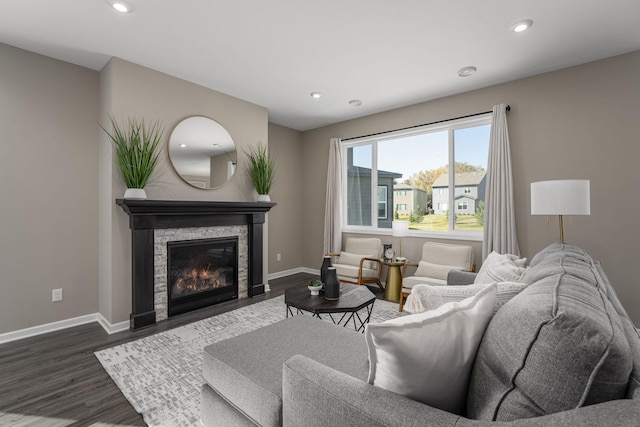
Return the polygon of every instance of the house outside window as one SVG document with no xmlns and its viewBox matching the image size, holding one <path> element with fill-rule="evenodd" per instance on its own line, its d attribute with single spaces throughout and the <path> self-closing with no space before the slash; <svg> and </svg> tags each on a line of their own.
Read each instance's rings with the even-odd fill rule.
<svg viewBox="0 0 640 427">
<path fill-rule="evenodd" d="M 483 223 L 484 191 L 491 122 L 490 113 L 411 129 L 344 141 L 341 146 L 345 162 L 342 194 L 346 232 L 375 233 L 384 230 L 390 231 L 392 219 L 406 220 L 410 222 L 410 235 L 439 236 L 454 234 L 462 238 L 481 239 Z"/>
<path fill-rule="evenodd" d="M 407 184 L 394 184 L 394 201 L 396 204 L 396 209 L 393 216 L 398 219 L 408 217 L 413 213 L 419 212 L 424 213 L 426 212 L 428 197 L 427 192 L 423 190 Z"/>
<path fill-rule="evenodd" d="M 387 214 L 387 186 L 378 186 L 378 190 L 377 193 L 378 197 L 377 201 L 378 205 L 378 219 L 387 219 L 388 215 Z"/>
</svg>

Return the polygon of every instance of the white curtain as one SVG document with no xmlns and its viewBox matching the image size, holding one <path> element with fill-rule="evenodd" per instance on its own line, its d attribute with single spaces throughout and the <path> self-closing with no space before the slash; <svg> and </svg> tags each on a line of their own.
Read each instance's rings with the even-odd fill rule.
<svg viewBox="0 0 640 427">
<path fill-rule="evenodd" d="M 342 201 L 341 197 L 342 177 L 342 159 L 339 138 L 331 138 L 330 143 L 329 158 L 327 172 L 327 180 L 324 229 L 324 239 L 323 254 L 330 253 L 339 253 L 341 249 L 342 231 Z"/>
<path fill-rule="evenodd" d="M 493 107 L 489 152 L 487 178 L 486 182 L 483 251 L 483 261 L 493 251 L 503 254 L 508 253 L 520 256 L 516 232 L 516 228 L 513 195 L 513 185 L 508 130 L 506 114 L 507 104 L 500 104 Z"/>
</svg>

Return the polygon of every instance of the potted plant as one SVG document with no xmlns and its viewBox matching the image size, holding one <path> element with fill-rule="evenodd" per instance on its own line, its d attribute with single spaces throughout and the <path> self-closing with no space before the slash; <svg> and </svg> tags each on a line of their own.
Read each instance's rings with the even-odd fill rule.
<svg viewBox="0 0 640 427">
<path fill-rule="evenodd" d="M 161 149 L 159 145 L 163 132 L 158 122 L 154 122 L 150 127 L 146 126 L 144 120 L 129 119 L 126 127 L 120 127 L 112 116 L 110 117 L 112 131 L 110 132 L 100 125 L 110 138 L 115 150 L 115 159 L 124 182 L 127 187 L 124 198 L 135 199 L 146 199 L 146 193 L 144 188 L 150 181 L 157 165 Z"/>
<path fill-rule="evenodd" d="M 264 145 L 260 144 L 258 146 L 252 147 L 248 150 L 244 150 L 250 162 L 248 174 L 258 194 L 258 201 L 270 201 L 269 193 L 274 181 L 274 159 L 267 154 L 267 149 Z"/>
<path fill-rule="evenodd" d="M 319 280 L 310 280 L 308 283 L 308 288 L 310 291 L 312 296 L 313 295 L 319 295 L 320 290 L 322 289 L 323 283 Z"/>
</svg>

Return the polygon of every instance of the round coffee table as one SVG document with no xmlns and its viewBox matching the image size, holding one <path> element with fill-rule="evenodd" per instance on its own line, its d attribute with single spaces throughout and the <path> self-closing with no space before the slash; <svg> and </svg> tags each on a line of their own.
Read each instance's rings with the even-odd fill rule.
<svg viewBox="0 0 640 427">
<path fill-rule="evenodd" d="M 364 332 L 365 325 L 369 322 L 376 297 L 365 285 L 357 285 L 341 284 L 341 291 L 339 299 L 334 301 L 325 300 L 323 292 L 316 296 L 312 296 L 306 285 L 304 286 L 298 286 L 285 290 L 286 318 L 290 315 L 294 316 L 293 308 L 297 309 L 295 314 L 303 314 L 303 312 L 309 312 L 314 317 L 322 319 L 322 315 L 328 315 L 334 324 L 345 326 L 352 323 L 356 331 Z M 357 312 L 366 308 L 366 316 Z"/>
</svg>

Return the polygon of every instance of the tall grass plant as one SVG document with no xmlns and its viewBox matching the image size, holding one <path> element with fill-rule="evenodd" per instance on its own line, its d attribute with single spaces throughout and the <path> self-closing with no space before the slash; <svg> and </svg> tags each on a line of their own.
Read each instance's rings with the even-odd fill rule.
<svg viewBox="0 0 640 427">
<path fill-rule="evenodd" d="M 112 131 L 109 131 L 100 125 L 110 138 L 115 151 L 115 160 L 121 173 L 122 178 L 128 189 L 143 189 L 150 181 L 157 166 L 161 151 L 160 142 L 164 131 L 157 121 L 150 126 L 146 125 L 143 119 L 139 120 L 132 118 L 128 119 L 126 126 L 121 127 L 112 116 L 110 119 Z"/>
<path fill-rule="evenodd" d="M 259 195 L 267 195 L 269 194 L 273 184 L 275 176 L 275 165 L 274 160 L 267 152 L 267 148 L 262 144 L 259 145 L 244 151 L 250 162 L 248 174 L 256 190 Z"/>
</svg>

